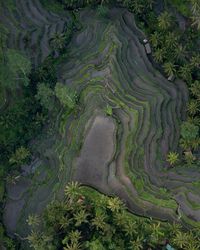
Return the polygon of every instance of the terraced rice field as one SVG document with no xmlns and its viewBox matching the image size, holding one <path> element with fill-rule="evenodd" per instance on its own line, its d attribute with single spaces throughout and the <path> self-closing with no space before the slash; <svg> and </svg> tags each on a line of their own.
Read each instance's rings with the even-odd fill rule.
<svg viewBox="0 0 200 250">
<path fill-rule="evenodd" d="M 40 0 L 9 0 L 9 4 L 2 1 L 0 2 L 0 6 L 3 11 L 2 12 L 0 17 L 0 21 L 4 23 L 10 33 L 8 41 L 8 47 L 19 49 L 27 54 L 31 58 L 34 65 L 37 65 L 43 61 L 49 54 L 51 50 L 50 47 L 50 40 L 55 33 L 59 33 L 63 32 L 66 28 L 70 18 L 69 15 L 63 16 L 59 16 L 51 12 L 46 11 L 41 5 Z"/>
<path fill-rule="evenodd" d="M 186 225 L 200 226 L 200 206 L 199 184 L 200 172 L 197 168 L 190 168 L 178 167 L 173 169 L 168 166 L 165 160 L 167 152 L 176 150 L 178 146 L 180 120 L 185 118 L 185 106 L 188 98 L 186 85 L 177 79 L 175 83 L 169 82 L 157 71 L 153 68 L 140 41 L 144 36 L 135 25 L 133 14 L 124 9 L 112 8 L 107 19 L 100 18 L 94 10 L 84 10 L 79 13 L 83 29 L 75 34 L 68 48 L 68 59 L 61 59 L 57 69 L 58 78 L 61 82 L 74 88 L 80 95 L 80 104 L 75 113 L 59 113 L 55 123 L 54 134 L 36 144 L 35 149 L 40 156 L 40 160 L 33 164 L 34 172 L 33 177 L 25 175 L 25 179 L 31 179 L 26 186 L 23 179 L 16 184 L 15 189 L 20 185 L 25 187 L 20 194 L 13 198 L 12 188 L 8 189 L 8 197 L 4 215 L 4 221 L 10 232 L 17 232 L 23 235 L 27 235 L 26 217 L 31 213 L 40 213 L 48 202 L 54 197 L 61 197 L 64 187 L 69 180 L 77 180 L 83 184 L 91 186 L 106 194 L 119 196 L 128 206 L 131 211 L 139 215 L 155 217 L 161 220 L 180 221 Z M 27 2 L 46 13 L 35 0 L 31 0 Z M 112 116 L 108 117 L 105 111 L 107 105 L 111 106 L 113 111 Z M 10 222 L 13 204 L 19 208 Z M 18 1 L 24 8 L 24 14 L 29 11 L 24 5 L 27 1 Z M 35 33 L 38 33 L 39 22 L 45 22 L 39 19 L 35 24 Z M 16 32 L 12 32 L 10 39 L 16 39 Z M 43 45 L 42 38 L 38 35 L 36 40 Z M 37 57 L 36 61 L 41 61 L 41 57 Z M 60 19 L 52 14 L 55 19 Z M 44 15 L 45 20 L 48 18 Z"/>
</svg>

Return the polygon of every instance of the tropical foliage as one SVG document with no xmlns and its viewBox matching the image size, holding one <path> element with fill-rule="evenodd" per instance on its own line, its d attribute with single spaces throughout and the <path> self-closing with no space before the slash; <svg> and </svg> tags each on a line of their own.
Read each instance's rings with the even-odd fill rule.
<svg viewBox="0 0 200 250">
<path fill-rule="evenodd" d="M 189 249 L 188 247 L 192 245 L 194 249 L 198 249 L 199 236 L 197 231 L 184 232 L 179 224 L 162 223 L 151 219 L 140 218 L 130 214 L 127 210 L 123 202 L 118 197 L 108 197 L 88 188 L 82 187 L 76 182 L 71 182 L 65 189 L 65 199 L 62 201 L 53 201 L 48 206 L 43 215 L 39 217 L 36 215 L 30 215 L 27 221 L 32 230 L 28 238 L 28 240 L 33 249 L 81 249 L 99 250 L 118 249 L 118 250 L 127 249 L 133 250 L 138 249 L 174 249 Z"/>
<path fill-rule="evenodd" d="M 174 165 L 178 162 L 179 158 L 178 160 L 179 156 L 178 153 L 174 152 L 169 152 L 169 154 L 167 156 L 167 160 L 172 167 Z"/>
<path fill-rule="evenodd" d="M 57 98 L 58 98 L 60 102 L 63 107 L 68 107 L 66 108 L 73 109 L 75 106 L 77 101 L 77 97 L 76 92 L 71 89 L 65 85 L 62 84 L 58 82 L 55 87 L 55 94 Z"/>
</svg>

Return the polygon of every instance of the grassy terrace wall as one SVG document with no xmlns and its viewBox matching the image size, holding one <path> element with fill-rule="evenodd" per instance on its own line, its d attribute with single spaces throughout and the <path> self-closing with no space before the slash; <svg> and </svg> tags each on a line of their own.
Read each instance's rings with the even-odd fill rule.
<svg viewBox="0 0 200 250">
<path fill-rule="evenodd" d="M 199 227 L 200 216 L 198 183 L 200 172 L 195 168 L 185 168 L 170 169 L 165 160 L 167 152 L 178 149 L 179 127 L 181 119 L 185 117 L 185 104 L 187 100 L 187 92 L 185 84 L 178 80 L 174 83 L 169 82 L 157 71 L 153 68 L 147 57 L 143 46 L 140 42 L 137 35 L 139 32 L 135 24 L 133 15 L 124 9 L 112 8 L 107 18 L 99 17 L 95 10 L 84 10 L 79 12 L 80 20 L 83 26 L 82 30 L 76 33 L 68 47 L 68 52 L 57 60 L 57 74 L 60 81 L 75 89 L 80 95 L 80 103 L 75 113 L 68 113 L 61 111 L 58 115 L 53 133 L 39 141 L 35 142 L 34 149 L 40 155 L 40 159 L 33 164 L 36 170 L 30 175 L 24 177 L 14 186 L 8 186 L 8 197 L 4 214 L 4 221 L 9 231 L 27 235 L 26 219 L 29 213 L 40 213 L 46 204 L 54 197 L 62 197 L 63 189 L 69 180 L 77 180 L 84 184 L 94 187 L 100 191 L 110 195 L 117 195 L 126 202 L 131 211 L 142 216 L 149 216 L 164 220 L 174 220 Z M 18 48 L 26 51 L 36 65 L 44 59 L 49 53 L 49 39 L 55 31 L 61 31 L 65 21 L 68 17 L 60 17 L 44 10 L 37 0 L 23 1 L 18 0 L 14 11 L 6 9 L 3 17 L 7 26 L 12 27 L 8 46 Z M 105 117 L 107 105 L 111 106 L 113 113 L 110 119 L 114 125 L 113 139 L 107 146 L 114 144 L 114 151 L 104 166 L 99 166 L 98 157 L 91 158 L 89 148 L 85 144 L 85 139 L 89 133 L 96 117 Z M 31 45 L 38 44 L 34 54 L 30 47 L 25 48 L 22 38 L 27 27 L 31 35 Z M 91 143 L 106 144 L 105 136 L 94 134 L 90 139 Z M 15 206 L 15 213 L 11 212 Z M 83 158 L 85 163 L 80 163 Z"/>
</svg>

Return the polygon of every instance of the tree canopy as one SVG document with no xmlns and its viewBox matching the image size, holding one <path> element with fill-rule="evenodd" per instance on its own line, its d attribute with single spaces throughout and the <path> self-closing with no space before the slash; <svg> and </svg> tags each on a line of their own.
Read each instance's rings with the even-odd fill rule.
<svg viewBox="0 0 200 250">
<path fill-rule="evenodd" d="M 27 86 L 29 83 L 29 77 L 28 77 L 31 70 L 31 64 L 30 60 L 26 58 L 26 57 L 16 50 L 8 49 L 5 54 L 5 63 L 0 64 L 0 81 L 3 86 L 10 89 L 15 89 L 21 85 Z"/>
<path fill-rule="evenodd" d="M 71 109 L 75 109 L 74 108 L 76 104 L 76 101 L 77 97 L 76 92 L 71 89 L 65 85 L 62 84 L 58 82 L 55 87 L 55 94 L 58 99 L 63 107 Z"/>
</svg>

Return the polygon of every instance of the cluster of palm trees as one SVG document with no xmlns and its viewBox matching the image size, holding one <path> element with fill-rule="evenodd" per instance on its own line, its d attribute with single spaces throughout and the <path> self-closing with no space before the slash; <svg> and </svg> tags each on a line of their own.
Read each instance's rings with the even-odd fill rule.
<svg viewBox="0 0 200 250">
<path fill-rule="evenodd" d="M 200 231 L 184 231 L 179 224 L 162 223 L 151 219 L 139 218 L 129 213 L 124 204 L 118 197 L 108 197 L 90 189 L 82 187 L 76 182 L 69 183 L 65 190 L 65 199 L 62 201 L 55 201 L 48 205 L 47 209 L 42 216 L 30 215 L 27 221 L 32 230 L 30 235 L 27 238 L 32 248 L 37 250 L 52 249 L 77 250 L 82 249 L 103 249 L 101 250 L 114 249 L 118 250 L 127 249 L 133 250 L 152 249 L 167 249 L 166 246 L 170 249 L 191 249 L 195 250 L 199 249 Z"/>
<path fill-rule="evenodd" d="M 174 76 L 181 78 L 187 83 L 190 91 L 190 99 L 187 108 L 187 115 L 188 113 L 187 121 L 181 126 L 185 127 L 187 124 L 187 128 L 192 137 L 193 131 L 198 131 L 194 137 L 189 138 L 185 138 L 184 133 L 182 135 L 181 133 L 180 144 L 183 150 L 183 158 L 186 163 L 190 165 L 195 162 L 196 159 L 192 153 L 199 148 L 200 144 L 199 130 L 200 126 L 200 120 L 199 116 L 200 112 L 200 73 L 199 75 L 200 67 L 200 53 L 196 45 L 196 40 L 192 36 L 196 32 L 191 26 L 188 28 L 190 31 L 181 32 L 178 27 L 175 21 L 169 12 L 165 11 L 159 15 L 157 19 L 157 24 L 154 31 L 150 36 L 150 42 L 153 48 L 153 57 L 156 62 L 162 65 L 163 70 L 167 77 Z M 180 161 L 180 156 L 175 152 L 169 152 L 167 160 L 172 167 Z M 200 1 L 192 1 L 192 12 L 199 13 Z M 200 38 L 197 34 L 198 39 Z"/>
<path fill-rule="evenodd" d="M 200 4 L 199 0 L 190 0 L 191 4 L 192 18 L 193 23 L 192 25 L 197 27 L 198 30 L 200 30 Z"/>
</svg>

